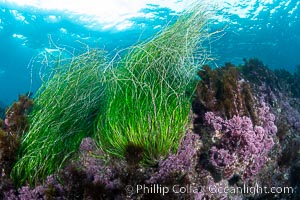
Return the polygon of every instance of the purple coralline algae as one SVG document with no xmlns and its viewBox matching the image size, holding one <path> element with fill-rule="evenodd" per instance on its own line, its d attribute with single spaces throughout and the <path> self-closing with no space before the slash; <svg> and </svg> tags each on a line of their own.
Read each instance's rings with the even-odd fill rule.
<svg viewBox="0 0 300 200">
<path fill-rule="evenodd" d="M 159 183 L 168 178 L 168 176 L 174 175 L 174 173 L 182 174 L 187 173 L 192 169 L 197 153 L 197 141 L 199 141 L 199 135 L 197 135 L 190 131 L 188 131 L 185 136 L 182 140 L 180 144 L 179 148 L 176 154 L 171 154 L 164 160 L 160 161 L 159 166 L 159 171 L 150 178 L 149 183 Z"/>
<path fill-rule="evenodd" d="M 217 140 L 210 150 L 210 161 L 213 166 L 222 169 L 225 178 L 229 178 L 236 174 L 240 175 L 245 180 L 257 175 L 262 167 L 267 161 L 269 152 L 272 148 L 274 144 L 273 138 L 277 131 L 277 128 L 275 124 L 275 116 L 270 111 L 269 107 L 264 102 L 258 110 L 259 120 L 260 125 L 254 125 L 249 117 L 243 116 L 235 116 L 230 119 L 223 119 L 212 112 L 208 112 L 205 114 L 205 118 L 208 124 L 212 126 L 215 132 L 215 138 L 219 139 Z"/>
</svg>

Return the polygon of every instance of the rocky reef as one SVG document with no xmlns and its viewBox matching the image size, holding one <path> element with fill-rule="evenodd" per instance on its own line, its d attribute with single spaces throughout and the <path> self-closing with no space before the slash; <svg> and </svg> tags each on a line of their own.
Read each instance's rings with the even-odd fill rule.
<svg viewBox="0 0 300 200">
<path fill-rule="evenodd" d="M 126 145 L 124 159 L 108 156 L 98 146 L 93 138 L 89 137 L 83 139 L 77 152 L 72 161 L 57 173 L 48 176 L 46 180 L 34 186 L 24 185 L 17 189 L 8 175 L 15 160 L 15 152 L 18 147 L 20 135 L 25 133 L 29 126 L 26 115 L 33 101 L 23 97 L 6 111 L 6 118 L 1 123 L 0 162 L 2 170 L 1 175 L 1 198 L 6 199 L 198 199 L 300 199 L 300 157 L 299 153 L 300 147 L 299 133 L 300 127 L 299 71 L 293 73 L 283 70 L 271 70 L 257 59 L 248 59 L 243 65 L 237 66 L 227 63 L 222 67 L 213 69 L 206 64 L 198 73 L 199 79 L 194 95 L 191 111 L 189 116 L 190 122 L 176 152 L 170 152 L 166 158 L 161 158 L 155 165 L 146 166 L 141 163 L 143 156 L 143 149 L 139 145 L 131 144 Z"/>
<path fill-rule="evenodd" d="M 17 150 L 19 149 L 22 135 L 27 131 L 29 127 L 29 123 L 27 115 L 29 111 L 33 104 L 33 100 L 29 98 L 29 96 L 24 95 L 20 95 L 18 101 L 14 103 L 7 109 L 4 120 L 0 119 L 0 170 L 1 168 L 0 175 L 0 194 L 4 192 L 8 188 L 12 186 L 12 182 L 10 179 L 10 173 L 13 166 L 16 161 L 17 157 Z"/>
</svg>

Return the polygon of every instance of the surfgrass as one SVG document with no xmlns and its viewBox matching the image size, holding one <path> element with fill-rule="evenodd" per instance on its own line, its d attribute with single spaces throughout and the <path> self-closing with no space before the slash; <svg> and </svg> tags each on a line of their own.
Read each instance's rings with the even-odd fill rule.
<svg viewBox="0 0 300 200">
<path fill-rule="evenodd" d="M 133 46 L 128 49 L 125 57 L 120 60 L 113 60 L 108 69 L 108 75 L 111 81 L 108 83 L 106 101 L 104 108 L 104 112 L 100 114 L 97 127 L 97 137 L 100 148 L 112 155 L 123 158 L 126 153 L 126 148 L 130 143 L 139 146 L 143 149 L 143 164 L 148 165 L 153 165 L 160 159 L 166 156 L 171 152 L 176 152 L 180 140 L 184 135 L 189 123 L 189 115 L 191 107 L 191 100 L 196 84 L 195 76 L 196 72 L 205 61 L 207 54 L 200 44 L 210 36 L 206 31 L 208 21 L 206 10 L 201 5 L 197 4 L 194 7 L 184 12 L 174 24 L 164 29 L 149 41 Z"/>
<path fill-rule="evenodd" d="M 35 96 L 33 109 L 29 117 L 30 123 L 30 129 L 22 138 L 21 148 L 19 151 L 19 158 L 12 171 L 12 177 L 19 186 L 27 182 L 34 184 L 43 180 L 46 176 L 58 171 L 77 149 L 82 139 L 92 134 L 94 121 L 101 107 L 101 103 L 104 93 L 104 85 L 101 81 L 102 73 L 101 71 L 105 62 L 102 52 L 94 50 L 72 58 L 68 61 L 62 60 L 57 61 L 56 66 L 50 79 L 43 83 L 43 84 Z"/>
</svg>

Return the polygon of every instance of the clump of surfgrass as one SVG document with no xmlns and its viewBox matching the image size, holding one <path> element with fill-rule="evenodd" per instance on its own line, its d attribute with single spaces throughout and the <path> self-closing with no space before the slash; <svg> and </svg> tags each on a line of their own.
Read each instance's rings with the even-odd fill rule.
<svg viewBox="0 0 300 200">
<path fill-rule="evenodd" d="M 196 72 L 205 61 L 207 54 L 201 44 L 209 35 L 206 30 L 208 20 L 205 8 L 197 4 L 197 5 L 183 13 L 181 17 L 171 26 L 164 29 L 152 39 L 144 43 L 129 48 L 125 57 L 117 61 L 112 61 L 108 74 L 110 81 L 107 87 L 107 97 L 104 112 L 99 115 L 97 130 L 97 136 L 100 148 L 109 153 L 118 157 L 123 158 L 128 145 L 133 144 L 143 148 L 143 164 L 150 165 L 155 163 L 160 159 L 168 155 L 168 153 L 176 151 L 180 140 L 184 135 L 189 123 L 189 115 L 191 107 L 191 100 L 195 87 L 195 82 Z"/>
<path fill-rule="evenodd" d="M 19 186 L 27 182 L 33 184 L 44 179 L 48 175 L 60 169 L 68 158 L 77 150 L 82 138 L 92 135 L 94 121 L 101 107 L 101 100 L 104 94 L 104 84 L 100 81 L 102 76 L 101 68 L 104 66 L 105 61 L 103 52 L 93 50 L 67 60 L 58 60 L 51 77 L 41 87 L 35 96 L 33 109 L 29 117 L 30 123 L 30 129 L 22 138 L 21 148 L 19 152 L 19 159 L 15 165 L 11 174 L 14 180 Z"/>
</svg>

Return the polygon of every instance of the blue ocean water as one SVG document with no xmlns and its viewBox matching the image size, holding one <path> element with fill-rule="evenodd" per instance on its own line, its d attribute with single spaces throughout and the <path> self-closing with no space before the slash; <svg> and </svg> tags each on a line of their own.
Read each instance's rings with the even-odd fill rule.
<svg viewBox="0 0 300 200">
<path fill-rule="evenodd" d="M 73 1 L 65 0 L 59 1 L 35 0 L 21 1 L 16 0 L 6 1 L 0 0 L 0 103 L 6 105 L 17 99 L 19 94 L 36 90 L 41 83 L 38 65 L 44 66 L 47 61 L 43 56 L 45 52 L 55 57 L 58 53 L 57 48 L 65 49 L 72 52 L 75 48 L 78 53 L 85 50 L 87 46 L 92 47 L 102 48 L 111 53 L 136 43 L 151 36 L 168 23 L 172 23 L 190 1 L 184 1 L 167 0 L 163 1 L 153 0 L 128 1 L 116 0 L 110 1 L 110 3 L 92 0 L 84 0 Z M 217 0 L 212 3 L 211 1 L 203 1 L 204 4 L 211 4 L 218 11 L 213 15 L 210 27 L 211 31 L 223 29 L 222 37 L 209 44 L 209 49 L 214 60 L 210 65 L 221 66 L 226 62 L 237 64 L 243 63 L 243 58 L 257 57 L 271 68 L 282 68 L 292 71 L 300 64 L 300 15 L 300 1 L 294 0 L 268 0 L 264 1 L 254 0 Z"/>
</svg>

